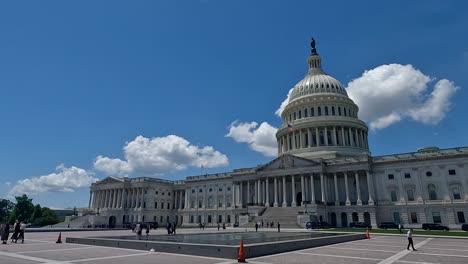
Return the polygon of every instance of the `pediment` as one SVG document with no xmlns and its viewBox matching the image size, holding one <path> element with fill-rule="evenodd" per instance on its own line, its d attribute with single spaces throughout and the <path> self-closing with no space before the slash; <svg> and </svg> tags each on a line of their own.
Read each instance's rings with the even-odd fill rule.
<svg viewBox="0 0 468 264">
<path fill-rule="evenodd" d="M 122 183 L 123 181 L 122 179 L 114 177 L 108 176 L 110 177 L 105 178 L 97 183 L 100 184 L 107 184 L 118 183 Z"/>
<path fill-rule="evenodd" d="M 322 163 L 316 161 L 303 158 L 292 155 L 287 154 L 279 157 L 272 161 L 257 168 L 257 171 L 269 171 L 281 169 L 288 169 L 296 167 L 322 166 Z"/>
</svg>

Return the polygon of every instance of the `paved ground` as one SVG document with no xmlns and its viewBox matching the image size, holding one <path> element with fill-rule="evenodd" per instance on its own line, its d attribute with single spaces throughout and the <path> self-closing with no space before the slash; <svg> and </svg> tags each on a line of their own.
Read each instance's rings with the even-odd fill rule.
<svg viewBox="0 0 468 264">
<path fill-rule="evenodd" d="M 334 245 L 308 249 L 273 255 L 255 258 L 247 259 L 248 263 L 269 263 L 273 264 L 288 263 L 324 263 L 349 264 L 360 263 L 369 264 L 411 263 L 415 264 L 432 263 L 468 263 L 468 239 L 437 238 L 415 237 L 416 252 L 406 250 L 406 238 L 402 236 L 374 236 L 369 240 L 355 241 Z M 59 264 L 74 263 L 105 264 L 130 263 L 134 264 L 173 263 L 182 264 L 186 263 L 195 264 L 201 263 L 218 264 L 236 263 L 236 261 L 225 259 L 155 252 L 72 244 L 55 244 L 58 233 L 28 233 L 25 244 L 16 244 L 0 245 L 0 264 L 24 264 L 49 263 Z M 124 235 L 132 234 L 128 231 L 101 231 L 99 232 L 76 232 L 62 233 L 62 240 L 65 241 L 65 237 L 69 236 L 78 237 Z M 186 233 L 201 232 L 196 229 L 179 229 L 178 233 Z M 206 230 L 203 232 L 216 232 L 216 230 Z M 163 233 L 163 229 L 152 233 Z"/>
</svg>

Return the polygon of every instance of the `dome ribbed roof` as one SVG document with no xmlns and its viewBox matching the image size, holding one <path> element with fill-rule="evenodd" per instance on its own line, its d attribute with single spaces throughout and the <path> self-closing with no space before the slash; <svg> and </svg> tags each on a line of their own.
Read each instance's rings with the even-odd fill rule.
<svg viewBox="0 0 468 264">
<path fill-rule="evenodd" d="M 296 84 L 293 90 L 290 95 L 290 102 L 300 97 L 314 94 L 323 93 L 337 93 L 342 95 L 347 96 L 347 92 L 343 86 L 339 81 L 332 77 L 328 75 L 323 73 L 319 74 L 313 73 L 309 73 L 301 81 Z"/>
</svg>

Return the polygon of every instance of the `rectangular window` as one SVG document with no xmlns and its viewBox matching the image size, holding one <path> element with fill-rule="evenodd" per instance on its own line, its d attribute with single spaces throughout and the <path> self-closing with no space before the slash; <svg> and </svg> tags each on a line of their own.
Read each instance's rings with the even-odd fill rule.
<svg viewBox="0 0 468 264">
<path fill-rule="evenodd" d="M 314 116 L 314 108 L 311 108 L 311 116 Z"/>
<path fill-rule="evenodd" d="M 404 176 L 406 178 L 411 178 L 411 174 L 409 173 L 405 173 Z"/>
<path fill-rule="evenodd" d="M 458 223 L 465 223 L 465 221 L 464 212 L 460 211 L 458 213 L 457 211 Z"/>
<path fill-rule="evenodd" d="M 160 216 L 160 222 L 163 223 L 163 216 Z"/>
<path fill-rule="evenodd" d="M 161 209 L 164 209 L 164 203 L 162 201 L 161 205 Z"/>
<path fill-rule="evenodd" d="M 396 200 L 397 202 L 397 196 L 396 191 L 391 191 L 391 201 L 395 202 Z"/>
<path fill-rule="evenodd" d="M 158 195 L 158 191 L 156 191 L 155 194 Z"/>
<path fill-rule="evenodd" d="M 449 175 L 456 175 L 456 170 L 452 169 L 448 171 L 449 173 Z"/>
<path fill-rule="evenodd" d="M 399 212 L 394 212 L 393 214 L 394 222 L 397 223 L 401 223 L 400 216 Z"/>
<path fill-rule="evenodd" d="M 231 207 L 231 202 L 227 202 L 227 207 Z"/>
<path fill-rule="evenodd" d="M 304 117 L 307 118 L 308 117 L 308 113 L 307 109 L 304 109 Z"/>
<path fill-rule="evenodd" d="M 222 201 L 219 201 L 218 207 L 222 207 L 223 206 Z"/>
<path fill-rule="evenodd" d="M 302 117 L 302 112 L 303 111 L 299 110 L 298 115 L 298 119 L 301 119 Z"/>
<path fill-rule="evenodd" d="M 157 207 L 158 203 L 156 202 L 154 204 L 154 208 L 157 209 L 158 205 Z"/>
<path fill-rule="evenodd" d="M 157 216 L 154 216 L 153 219 L 154 222 L 158 221 L 157 220 Z"/>
<path fill-rule="evenodd" d="M 167 204 L 167 209 L 170 209 L 170 203 Z"/>
<path fill-rule="evenodd" d="M 433 219 L 433 223 L 442 223 L 441 218 L 440 212 L 432 212 Z"/>
<path fill-rule="evenodd" d="M 192 214 L 190 217 L 190 223 L 194 223 L 194 217 Z"/>
<path fill-rule="evenodd" d="M 293 120 L 296 120 L 296 112 L 294 112 L 293 115 Z"/>
<path fill-rule="evenodd" d="M 328 107 L 326 105 L 325 108 L 325 115 L 329 115 Z"/>
<path fill-rule="evenodd" d="M 334 117 L 335 113 L 335 107 L 332 106 L 332 114 Z"/>
<path fill-rule="evenodd" d="M 411 190 L 407 190 L 408 201 L 414 201 L 414 195 L 413 190 L 409 189 Z"/>
<path fill-rule="evenodd" d="M 454 193 L 453 196 L 455 200 L 457 200 L 461 199 L 461 197 L 460 193 Z"/>
<path fill-rule="evenodd" d="M 414 223 L 418 223 L 417 213 L 415 212 L 411 212 L 411 223 L 416 224 Z"/>
<path fill-rule="evenodd" d="M 198 208 L 202 208 L 202 202 L 201 199 L 198 203 Z"/>
<path fill-rule="evenodd" d="M 345 108 L 343 108 L 344 117 L 345 116 L 347 116 L 347 113 Z"/>
<path fill-rule="evenodd" d="M 219 192 L 220 192 L 224 189 L 221 188 L 219 188 Z"/>
<path fill-rule="evenodd" d="M 317 113 L 318 111 L 317 115 L 320 116 L 321 116 L 321 107 L 318 107 Z"/>
<path fill-rule="evenodd" d="M 338 115 L 341 116 L 341 107 L 338 107 Z"/>
<path fill-rule="evenodd" d="M 146 208 L 146 202 L 143 203 L 143 208 Z"/>
<path fill-rule="evenodd" d="M 389 180 L 393 180 L 394 179 L 394 175 L 392 174 L 388 174 L 388 178 Z"/>
</svg>

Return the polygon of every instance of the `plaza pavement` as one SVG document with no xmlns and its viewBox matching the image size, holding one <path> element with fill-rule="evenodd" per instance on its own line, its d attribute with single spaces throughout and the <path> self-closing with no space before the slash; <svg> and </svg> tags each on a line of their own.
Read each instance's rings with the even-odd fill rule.
<svg viewBox="0 0 468 264">
<path fill-rule="evenodd" d="M 407 263 L 411 264 L 436 263 L 468 263 L 468 239 L 418 237 L 414 237 L 416 252 L 406 250 L 406 236 L 391 236 L 375 235 L 369 240 L 363 240 L 301 250 L 254 258 L 247 258 L 248 263 L 269 263 L 273 264 L 290 263 L 323 263 L 350 264 L 365 263 L 374 264 Z M 50 232 L 46 233 L 26 233 L 26 239 L 25 244 L 16 244 L 0 245 L 0 264 L 34 264 L 39 263 L 62 264 L 82 263 L 105 264 L 129 263 L 134 264 L 152 264 L 159 263 L 196 264 L 200 263 L 219 264 L 238 263 L 234 260 L 158 252 L 154 252 L 64 243 L 60 244 L 55 243 L 58 233 Z M 100 231 L 62 232 L 62 239 L 63 243 L 67 236 L 78 237 L 133 235 L 130 231 Z M 217 232 L 216 229 L 207 229 L 203 232 L 196 229 L 177 229 L 178 233 L 200 233 Z M 151 235 L 164 234 L 165 230 L 151 230 Z M 244 229 L 227 229 L 234 232 L 244 231 Z M 265 229 L 259 232 L 271 231 Z"/>
</svg>

